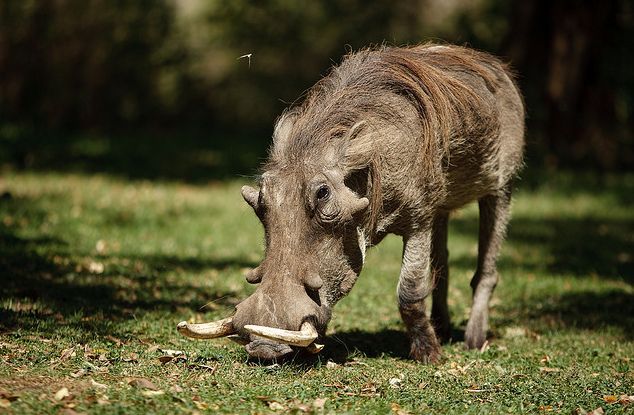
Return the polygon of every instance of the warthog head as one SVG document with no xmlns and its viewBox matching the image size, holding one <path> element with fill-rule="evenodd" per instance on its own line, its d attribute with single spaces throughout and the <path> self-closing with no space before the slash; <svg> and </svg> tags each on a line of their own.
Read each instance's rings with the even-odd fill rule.
<svg viewBox="0 0 634 415">
<path fill-rule="evenodd" d="M 324 335 L 333 305 L 352 288 L 362 268 L 366 246 L 366 239 L 363 228 L 370 201 L 366 194 L 368 172 L 352 172 L 342 166 L 340 144 L 350 137 L 340 136 L 328 145 L 311 145 L 293 149 L 286 148 L 297 143 L 298 128 L 293 128 L 293 117 L 288 114 L 278 120 L 271 157 L 261 177 L 259 190 L 246 185 L 241 190 L 243 198 L 253 209 L 264 227 L 266 247 L 264 260 L 246 276 L 248 282 L 259 285 L 254 293 L 239 304 L 233 317 L 213 323 L 199 324 L 179 323 L 179 332 L 192 337 L 207 338 L 231 335 L 232 339 L 245 345 L 250 356 L 267 359 L 277 358 L 292 351 L 292 347 L 304 347 L 315 353 L 323 347 L 314 341 Z M 343 135 L 355 134 L 362 126 L 353 124 Z"/>
</svg>

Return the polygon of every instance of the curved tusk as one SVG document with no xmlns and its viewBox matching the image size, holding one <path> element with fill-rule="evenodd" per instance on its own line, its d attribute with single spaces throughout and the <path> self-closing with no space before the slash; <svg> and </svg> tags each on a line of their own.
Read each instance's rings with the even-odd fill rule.
<svg viewBox="0 0 634 415">
<path fill-rule="evenodd" d="M 299 331 L 286 330 L 282 329 L 255 325 L 247 325 L 243 328 L 248 332 L 281 343 L 301 347 L 307 347 L 318 337 L 318 333 L 312 324 L 308 322 L 304 322 Z"/>
<path fill-rule="evenodd" d="M 324 346 L 323 344 L 311 343 L 306 349 L 307 351 L 312 354 L 316 354 L 320 353 Z"/>
<path fill-rule="evenodd" d="M 208 339 L 228 336 L 237 333 L 232 322 L 232 317 L 224 319 L 208 323 L 190 324 L 185 321 L 178 323 L 177 328 L 178 332 L 187 337 L 202 339 Z"/>
</svg>

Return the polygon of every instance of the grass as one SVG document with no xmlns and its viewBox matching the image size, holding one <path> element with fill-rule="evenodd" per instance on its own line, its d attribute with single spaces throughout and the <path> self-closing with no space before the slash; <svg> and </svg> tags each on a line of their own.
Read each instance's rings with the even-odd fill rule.
<svg viewBox="0 0 634 415">
<path fill-rule="evenodd" d="M 178 336 L 174 326 L 182 319 L 206 320 L 224 317 L 254 289 L 244 281 L 244 270 L 256 266 L 262 255 L 262 229 L 240 196 L 238 181 L 187 184 L 183 182 L 132 180 L 113 175 L 9 171 L 0 180 L 0 411 L 17 414 L 40 413 L 303 413 L 569 413 L 601 407 L 608 413 L 627 413 L 634 407 L 618 401 L 622 395 L 634 395 L 634 175 L 597 178 L 590 175 L 559 174 L 528 179 L 519 184 L 509 236 L 499 263 L 502 279 L 492 301 L 492 329 L 489 347 L 482 352 L 465 350 L 460 342 L 470 307 L 469 280 L 475 267 L 477 212 L 473 205 L 455 214 L 450 227 L 450 304 L 456 340 L 443 348 L 444 362 L 432 367 L 407 360 L 407 343 L 397 311 L 395 290 L 400 263 L 401 242 L 392 236 L 369 252 L 366 266 L 354 290 L 336 307 L 325 350 L 315 358 L 298 357 L 279 366 L 250 361 L 243 349 L 227 340 L 195 341 Z M 170 350 L 183 352 L 173 359 Z"/>
</svg>

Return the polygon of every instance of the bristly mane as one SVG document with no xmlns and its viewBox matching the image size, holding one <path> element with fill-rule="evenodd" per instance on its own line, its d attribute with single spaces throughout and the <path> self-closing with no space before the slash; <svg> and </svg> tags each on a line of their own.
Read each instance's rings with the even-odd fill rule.
<svg viewBox="0 0 634 415">
<path fill-rule="evenodd" d="M 502 63 L 490 55 L 460 47 L 426 44 L 407 48 L 383 47 L 364 50 L 347 55 L 342 62 L 312 88 L 301 105 L 290 109 L 281 116 L 275 129 L 290 119 L 292 123 L 286 140 L 274 141 L 265 170 L 291 165 L 325 147 L 330 140 L 344 137 L 348 143 L 342 142 L 341 147 L 345 149 L 341 162 L 348 170 L 368 169 L 371 176 L 371 216 L 376 218 L 381 208 L 380 182 L 377 167 L 380 156 L 372 153 L 372 134 L 357 134 L 355 138 L 349 136 L 351 128 L 360 122 L 374 120 L 387 124 L 400 122 L 393 103 L 395 96 L 405 98 L 417 113 L 420 125 L 410 133 L 419 136 L 421 162 L 431 167 L 449 157 L 448 150 L 452 131 L 459 127 L 456 123 L 462 123 L 463 129 L 475 125 L 497 128 L 497 122 L 489 106 L 463 80 L 465 76 L 478 76 L 490 91 L 495 91 L 500 82 L 498 73 L 509 72 Z"/>
</svg>

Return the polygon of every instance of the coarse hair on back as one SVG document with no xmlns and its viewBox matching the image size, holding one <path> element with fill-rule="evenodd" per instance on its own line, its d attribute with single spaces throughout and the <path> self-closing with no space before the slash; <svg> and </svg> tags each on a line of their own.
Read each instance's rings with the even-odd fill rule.
<svg viewBox="0 0 634 415">
<path fill-rule="evenodd" d="M 473 111 L 482 107 L 482 99 L 458 74 L 479 76 L 490 91 L 495 91 L 500 83 L 500 74 L 505 73 L 512 79 L 509 69 L 492 55 L 463 47 L 429 43 L 408 47 L 383 46 L 365 49 L 345 55 L 340 65 L 333 67 L 330 73 L 309 90 L 303 103 L 288 110 L 276 122 L 276 137 L 281 126 L 290 121 L 290 127 L 285 131 L 286 139 L 275 140 L 270 157 L 278 161 L 304 153 L 304 150 L 345 135 L 357 122 L 375 118 L 394 122 L 398 116 L 388 99 L 394 95 L 406 98 L 419 114 L 422 155 L 435 156 L 436 145 L 446 149 L 453 124 L 456 120 L 479 115 Z"/>
<path fill-rule="evenodd" d="M 507 67 L 491 55 L 464 47 L 429 43 L 409 47 L 382 46 L 365 49 L 345 55 L 340 65 L 333 67 L 330 73 L 309 90 L 303 103 L 284 112 L 277 121 L 274 134 L 274 140 L 265 169 L 282 168 L 310 159 L 337 140 L 344 140 L 334 146 L 341 148 L 340 163 L 350 171 L 368 169 L 371 177 L 371 216 L 375 217 L 381 205 L 380 182 L 378 167 L 381 155 L 374 151 L 372 128 L 381 125 L 399 126 L 403 119 L 403 111 L 415 111 L 419 124 L 406 132 L 417 136 L 422 165 L 428 166 L 430 175 L 438 175 L 441 161 L 447 159 L 451 135 L 456 129 L 487 128 L 494 130 L 499 126 L 491 105 L 487 104 L 482 96 L 473 90 L 473 78 L 493 93 L 501 84 L 504 74 L 513 79 Z M 409 109 L 395 108 L 395 98 L 408 102 Z"/>
</svg>

